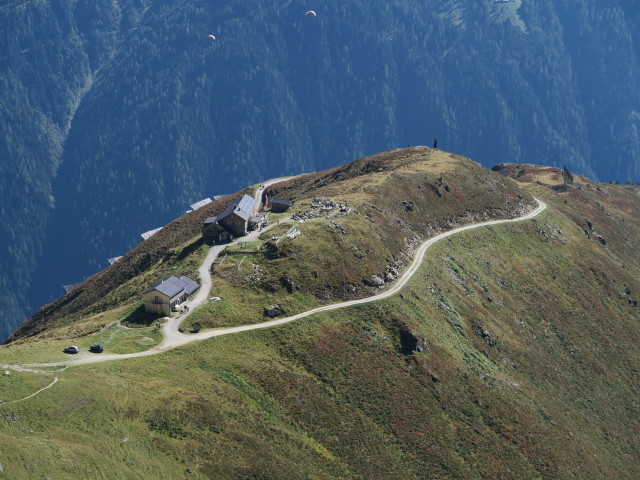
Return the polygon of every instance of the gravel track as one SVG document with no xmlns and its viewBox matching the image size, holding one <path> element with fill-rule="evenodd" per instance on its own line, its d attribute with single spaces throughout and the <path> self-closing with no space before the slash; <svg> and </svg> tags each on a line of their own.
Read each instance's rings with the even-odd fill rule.
<svg viewBox="0 0 640 480">
<path fill-rule="evenodd" d="M 229 334 L 274 327 L 292 322 L 315 314 L 381 300 L 389 297 L 399 292 L 417 271 L 428 248 L 435 243 L 443 239 L 461 232 L 483 227 L 528 220 L 535 217 L 548 207 L 545 203 L 537 199 L 538 206 L 530 212 L 520 217 L 513 219 L 504 219 L 487 221 L 459 227 L 439 234 L 422 243 L 415 253 L 413 261 L 403 274 L 395 281 L 392 287 L 379 294 L 369 297 L 337 303 L 320 307 L 291 316 L 251 325 L 221 328 L 189 335 L 179 332 L 179 326 L 190 313 L 185 314 L 178 318 L 169 318 L 162 328 L 163 336 L 162 342 L 146 351 L 127 354 L 111 354 L 89 355 L 61 362 L 34 364 L 25 364 L 21 368 L 32 367 L 73 366 L 154 355 L 193 342 Z M 187 303 L 190 311 L 203 304 L 209 296 L 212 283 L 210 273 L 210 269 L 212 264 L 226 245 L 212 247 L 199 270 L 201 285 L 197 295 Z M 261 232 L 255 231 L 231 243 L 252 241 L 258 238 Z M 280 178 L 264 183 L 265 187 L 284 180 Z M 259 188 L 256 194 L 256 199 L 260 202 L 263 189 Z"/>
</svg>

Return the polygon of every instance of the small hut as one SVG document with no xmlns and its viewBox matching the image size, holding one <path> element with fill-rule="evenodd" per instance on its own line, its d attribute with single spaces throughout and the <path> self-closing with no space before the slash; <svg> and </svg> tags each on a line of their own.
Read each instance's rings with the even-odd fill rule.
<svg viewBox="0 0 640 480">
<path fill-rule="evenodd" d="M 286 199 L 280 198 L 274 198 L 270 200 L 271 208 L 272 213 L 280 213 L 285 212 L 294 205 L 293 200 Z"/>
<path fill-rule="evenodd" d="M 199 288 L 199 284 L 190 278 L 185 276 L 178 277 L 173 276 L 159 282 L 143 292 L 144 306 L 146 312 L 165 315 L 169 315 L 171 311 L 175 309 L 177 305 L 187 300 L 188 296 L 194 292 Z"/>
</svg>

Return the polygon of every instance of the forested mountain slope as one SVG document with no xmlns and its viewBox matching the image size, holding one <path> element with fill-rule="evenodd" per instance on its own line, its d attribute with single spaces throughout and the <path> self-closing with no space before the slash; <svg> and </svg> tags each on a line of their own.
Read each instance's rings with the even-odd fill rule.
<svg viewBox="0 0 640 480">
<path fill-rule="evenodd" d="M 638 15 L 632 2 L 618 0 L 602 5 L 584 0 L 523 2 L 465 1 L 327 1 L 319 5 L 266 1 L 215 2 L 149 1 L 105 2 L 4 3 L 2 7 L 3 62 L 2 125 L 4 129 L 1 198 L 8 220 L 2 227 L 8 243 L 2 254 L 4 323 L 14 325 L 26 312 L 59 295 L 61 284 L 73 283 L 106 266 L 106 258 L 122 254 L 139 240 L 138 233 L 163 225 L 183 212 L 191 202 L 273 176 L 317 170 L 398 145 L 431 143 L 436 135 L 446 148 L 464 153 L 486 165 L 509 161 L 567 165 L 574 171 L 603 179 L 637 180 L 640 172 L 638 65 Z M 318 17 L 303 14 L 313 7 Z"/>
</svg>

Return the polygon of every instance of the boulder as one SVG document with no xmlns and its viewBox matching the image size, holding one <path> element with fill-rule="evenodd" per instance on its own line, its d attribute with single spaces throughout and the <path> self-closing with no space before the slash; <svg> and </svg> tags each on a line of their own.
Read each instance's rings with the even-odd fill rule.
<svg viewBox="0 0 640 480">
<path fill-rule="evenodd" d="M 294 291 L 299 289 L 299 288 L 296 284 L 294 279 L 288 276 L 284 276 L 280 278 L 280 284 L 286 289 L 289 294 L 292 294 Z"/>
<path fill-rule="evenodd" d="M 274 304 L 269 307 L 265 307 L 264 311 L 264 315 L 268 317 L 269 318 L 273 318 L 282 315 L 283 312 L 279 306 L 275 304 Z"/>
<path fill-rule="evenodd" d="M 496 341 L 489 332 L 480 325 L 476 325 L 475 329 L 474 330 L 476 334 L 477 335 L 484 339 L 487 344 L 489 347 L 493 347 L 496 345 Z"/>
<path fill-rule="evenodd" d="M 428 341 L 425 337 L 418 336 L 413 332 L 403 327 L 400 332 L 400 341 L 401 353 L 404 355 L 408 355 L 412 354 L 416 352 L 420 353 L 429 352 L 429 348 Z"/>
</svg>

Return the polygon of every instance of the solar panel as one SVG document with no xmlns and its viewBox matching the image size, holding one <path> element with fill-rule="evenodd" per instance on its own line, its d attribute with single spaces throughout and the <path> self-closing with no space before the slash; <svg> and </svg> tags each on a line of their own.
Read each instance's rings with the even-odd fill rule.
<svg viewBox="0 0 640 480">
<path fill-rule="evenodd" d="M 253 206 L 254 202 L 253 198 L 247 195 L 244 195 L 241 200 L 239 205 L 238 206 L 239 209 L 247 213 L 252 213 Z"/>
<path fill-rule="evenodd" d="M 162 227 L 145 232 L 140 235 L 144 239 L 142 240 L 146 240 L 156 233 L 162 229 Z"/>
<path fill-rule="evenodd" d="M 194 210 L 196 210 L 212 202 L 213 201 L 209 198 L 206 198 L 191 205 L 191 209 Z"/>
<path fill-rule="evenodd" d="M 81 281 L 80 283 L 76 283 L 68 285 L 64 285 L 63 287 L 65 291 L 67 294 L 77 289 L 82 283 Z"/>
</svg>

